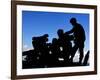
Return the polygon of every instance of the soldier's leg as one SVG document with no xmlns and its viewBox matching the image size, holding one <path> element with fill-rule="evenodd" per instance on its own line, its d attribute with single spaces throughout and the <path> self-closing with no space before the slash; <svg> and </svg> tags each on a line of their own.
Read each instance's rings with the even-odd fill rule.
<svg viewBox="0 0 100 80">
<path fill-rule="evenodd" d="M 76 45 L 72 48 L 71 53 L 71 58 L 70 59 L 72 63 L 73 61 L 73 59 L 78 48 L 78 46 Z"/>
<path fill-rule="evenodd" d="M 79 54 L 80 52 L 79 62 L 81 65 L 84 55 L 84 43 L 83 43 L 79 45 Z"/>
</svg>

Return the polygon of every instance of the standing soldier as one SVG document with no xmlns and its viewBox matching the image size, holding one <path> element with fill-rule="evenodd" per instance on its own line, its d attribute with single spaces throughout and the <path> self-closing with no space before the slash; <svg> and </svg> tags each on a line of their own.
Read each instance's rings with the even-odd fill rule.
<svg viewBox="0 0 100 80">
<path fill-rule="evenodd" d="M 73 51 L 71 57 L 72 60 L 78 48 L 79 50 L 80 55 L 79 62 L 81 65 L 84 54 L 83 52 L 84 48 L 84 44 L 86 37 L 85 36 L 85 32 L 81 24 L 77 23 L 77 22 L 76 18 L 71 18 L 70 20 L 70 24 L 71 23 L 73 27 L 70 31 L 66 32 L 66 34 L 70 34 L 73 33 L 74 38 L 74 42 L 75 46 L 73 47 Z"/>
</svg>

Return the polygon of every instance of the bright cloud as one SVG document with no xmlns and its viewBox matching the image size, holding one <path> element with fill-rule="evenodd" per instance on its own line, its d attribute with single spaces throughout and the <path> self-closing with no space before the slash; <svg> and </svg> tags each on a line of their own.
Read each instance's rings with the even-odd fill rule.
<svg viewBox="0 0 100 80">
<path fill-rule="evenodd" d="M 25 44 L 24 46 L 23 44 L 23 50 L 21 51 L 27 51 L 31 49 L 32 49 L 32 48 Z"/>
</svg>

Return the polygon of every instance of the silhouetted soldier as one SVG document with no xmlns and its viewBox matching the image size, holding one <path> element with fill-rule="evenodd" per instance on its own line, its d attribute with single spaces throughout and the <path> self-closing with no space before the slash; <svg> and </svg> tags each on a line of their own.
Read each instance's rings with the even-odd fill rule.
<svg viewBox="0 0 100 80">
<path fill-rule="evenodd" d="M 72 60 L 75 54 L 77 49 L 79 49 L 80 55 L 79 62 L 81 65 L 83 57 L 84 56 L 83 52 L 84 48 L 85 36 L 85 32 L 81 24 L 77 23 L 77 22 L 76 18 L 72 18 L 71 17 L 70 22 L 73 26 L 73 28 L 69 31 L 65 33 L 68 34 L 73 33 L 75 39 L 74 40 L 75 46 L 73 48 L 72 58 L 71 56 Z"/>
<path fill-rule="evenodd" d="M 33 37 L 32 39 L 33 41 L 32 42 L 34 49 L 37 54 L 41 54 L 40 55 L 39 59 L 40 57 L 39 61 L 39 64 L 43 66 L 47 63 L 47 59 L 46 61 L 48 52 L 48 47 L 46 42 L 48 41 L 48 34 L 44 34 L 43 36 L 37 37 Z"/>
<path fill-rule="evenodd" d="M 62 29 L 59 29 L 57 32 L 59 38 L 58 39 L 59 47 L 60 45 L 62 55 L 65 61 L 65 63 L 69 63 L 70 49 L 71 51 L 72 45 L 70 41 L 72 40 L 70 40 L 70 36 L 69 35 L 64 33 Z"/>
<path fill-rule="evenodd" d="M 48 64 L 49 51 L 47 42 L 48 40 L 48 34 L 44 34 L 41 40 L 40 49 L 41 54 L 40 61 L 44 66 Z"/>
<path fill-rule="evenodd" d="M 58 44 L 58 40 L 55 38 L 53 38 L 52 41 L 52 43 L 50 47 L 51 57 L 50 61 L 52 66 L 57 66 L 59 62 L 58 59 L 60 55 L 60 49 Z"/>
<path fill-rule="evenodd" d="M 32 43 L 35 53 L 39 53 L 39 37 L 32 37 Z"/>
</svg>

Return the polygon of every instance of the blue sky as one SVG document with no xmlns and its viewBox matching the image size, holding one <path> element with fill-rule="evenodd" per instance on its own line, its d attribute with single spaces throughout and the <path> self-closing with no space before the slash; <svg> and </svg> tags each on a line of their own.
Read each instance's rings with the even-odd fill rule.
<svg viewBox="0 0 100 80">
<path fill-rule="evenodd" d="M 86 50 L 89 50 L 89 14 L 75 13 L 68 13 L 52 12 L 42 12 L 36 11 L 38 12 L 34 11 L 22 11 L 22 28 L 23 32 L 22 30 L 23 42 L 23 48 L 28 48 L 28 49 L 32 48 L 32 37 L 35 36 L 40 36 L 44 34 L 49 34 L 49 42 L 50 42 L 53 40 L 51 39 L 57 37 L 57 30 L 59 29 L 63 29 L 64 31 L 65 32 L 71 30 L 73 28 L 69 21 L 70 21 L 71 18 L 74 17 L 77 19 L 78 23 L 80 23 L 83 27 L 85 31 L 86 36 L 85 47 Z"/>
</svg>

